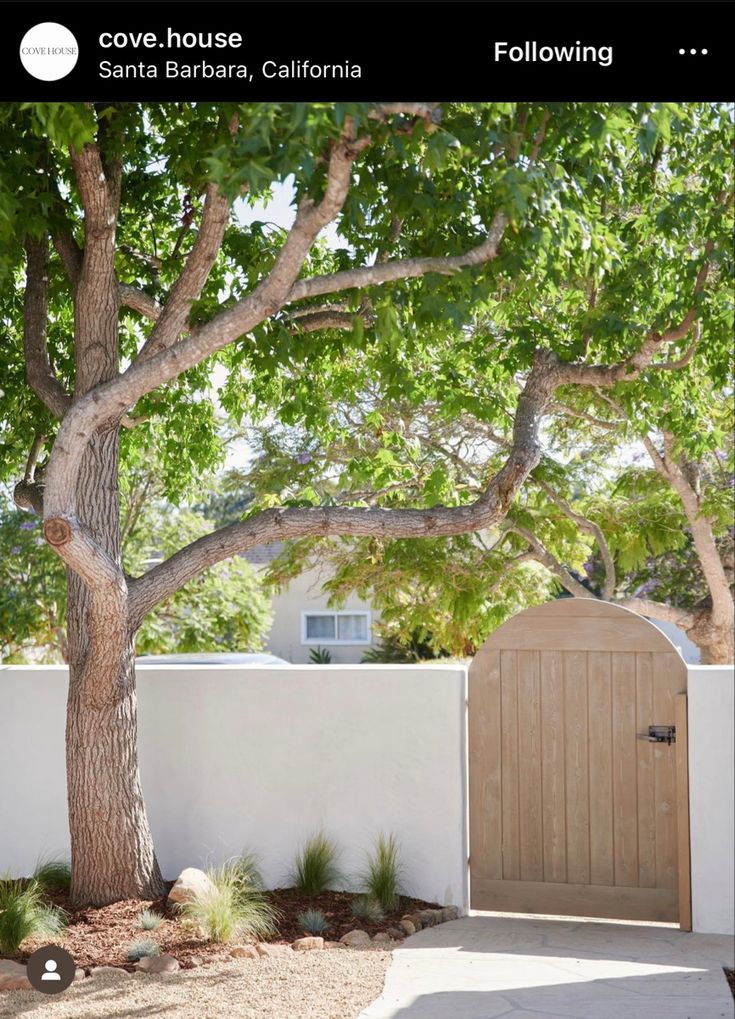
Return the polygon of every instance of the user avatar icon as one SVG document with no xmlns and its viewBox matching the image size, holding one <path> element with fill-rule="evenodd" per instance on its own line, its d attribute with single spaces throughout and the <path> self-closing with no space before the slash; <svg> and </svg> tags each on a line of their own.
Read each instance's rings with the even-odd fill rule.
<svg viewBox="0 0 735 1019">
<path fill-rule="evenodd" d="M 26 973 L 28 979 L 34 989 L 46 995 L 56 995 L 65 991 L 73 983 L 77 970 L 74 958 L 65 950 L 58 945 L 50 944 L 37 949 L 27 960 Z"/>
<path fill-rule="evenodd" d="M 58 965 L 55 959 L 47 959 L 44 966 L 46 972 L 41 977 L 41 981 L 60 981 L 62 976 L 56 971 Z"/>
</svg>

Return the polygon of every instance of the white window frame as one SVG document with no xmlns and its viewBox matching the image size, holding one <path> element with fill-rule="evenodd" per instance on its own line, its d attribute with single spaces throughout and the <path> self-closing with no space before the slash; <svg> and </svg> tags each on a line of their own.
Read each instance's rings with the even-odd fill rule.
<svg viewBox="0 0 735 1019">
<path fill-rule="evenodd" d="M 368 610 L 301 610 L 301 646 L 369 646 L 372 642 L 372 613 Z M 307 637 L 307 617 L 319 616 L 323 617 L 327 616 L 335 618 L 335 633 L 339 632 L 337 617 L 344 616 L 357 616 L 364 616 L 367 621 L 367 639 L 357 639 L 343 640 L 336 637 L 332 639 L 323 638 L 319 639 Z"/>
</svg>

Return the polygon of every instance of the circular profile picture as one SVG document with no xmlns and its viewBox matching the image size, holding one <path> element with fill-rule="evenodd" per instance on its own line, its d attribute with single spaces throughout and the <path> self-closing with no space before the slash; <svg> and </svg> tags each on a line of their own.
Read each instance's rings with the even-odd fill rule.
<svg viewBox="0 0 735 1019">
<path fill-rule="evenodd" d="M 33 988 L 47 994 L 57 994 L 67 989 L 74 980 L 76 969 L 76 964 L 72 956 L 62 948 L 50 944 L 39 949 L 30 956 L 27 962 L 26 975 Z"/>
<path fill-rule="evenodd" d="M 34 26 L 25 33 L 20 46 L 20 57 L 23 67 L 34 78 L 45 81 L 56 81 L 68 75 L 76 65 L 78 58 L 78 45 L 76 39 L 69 29 L 62 25 L 54 22 L 45 22 Z"/>
</svg>

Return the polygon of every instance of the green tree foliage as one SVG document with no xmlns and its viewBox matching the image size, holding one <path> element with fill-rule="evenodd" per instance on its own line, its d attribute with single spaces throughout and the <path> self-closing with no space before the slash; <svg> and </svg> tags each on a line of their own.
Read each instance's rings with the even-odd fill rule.
<svg viewBox="0 0 735 1019">
<path fill-rule="evenodd" d="M 208 651 L 256 651 L 262 649 L 264 636 L 271 622 L 270 600 L 258 576 L 246 560 L 238 557 L 197 576 L 146 619 L 138 634 L 136 644 L 139 654 Z M 0 513 L 0 658 L 5 662 L 59 662 L 65 659 L 66 586 L 63 566 L 42 538 L 39 519 L 7 508 Z M 125 544 L 125 565 L 130 573 L 142 572 L 147 564 L 176 552 L 183 540 L 192 540 L 210 531 L 214 524 L 202 513 L 186 508 L 178 509 L 155 501 L 142 503 Z"/>
</svg>

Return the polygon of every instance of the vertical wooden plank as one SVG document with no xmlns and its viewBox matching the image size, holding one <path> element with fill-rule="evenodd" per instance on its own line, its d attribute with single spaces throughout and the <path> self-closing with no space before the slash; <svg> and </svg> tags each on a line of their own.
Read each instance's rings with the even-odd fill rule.
<svg viewBox="0 0 735 1019">
<path fill-rule="evenodd" d="M 567 878 L 568 883 L 587 884 L 590 878 L 589 811 L 589 799 L 587 707 L 587 654 L 582 651 L 570 651 L 563 654 L 565 731 L 565 790 L 566 812 Z"/>
<path fill-rule="evenodd" d="M 637 741 L 638 856 L 638 883 L 640 887 L 656 887 L 656 817 L 654 744 L 641 740 Z M 646 732 L 651 724 L 655 724 L 653 694 L 653 655 L 648 652 L 638 652 L 636 656 L 636 728 L 638 733 Z"/>
<path fill-rule="evenodd" d="M 613 783 L 612 744 L 611 655 L 606 652 L 589 652 L 588 657 L 588 690 L 589 775 L 590 791 L 590 880 L 593 884 L 614 886 L 613 818 Z"/>
<path fill-rule="evenodd" d="M 675 697 L 676 725 L 676 763 L 677 809 L 678 887 L 679 921 L 680 928 L 685 931 L 692 931 L 691 900 L 689 801 L 688 762 L 688 727 L 687 694 L 679 693 Z"/>
<path fill-rule="evenodd" d="M 615 885 L 630 887 L 637 887 L 638 881 L 636 758 L 635 654 L 628 652 L 612 652 L 612 732 L 613 754 L 613 809 Z"/>
<path fill-rule="evenodd" d="M 541 723 L 543 736 L 542 755 L 542 796 L 544 881 L 565 883 L 567 879 L 566 860 L 564 720 L 564 691 L 562 653 L 554 651 L 541 651 L 540 655 L 541 677 Z"/>
<path fill-rule="evenodd" d="M 655 797 L 656 801 L 656 888 L 678 888 L 676 802 L 676 746 L 664 744 L 654 744 Z M 653 658 L 654 700 L 655 725 L 675 725 L 675 697 L 678 692 L 681 659 L 675 653 L 654 653 Z"/>
<path fill-rule="evenodd" d="M 500 651 L 493 649 L 483 649 L 475 658 L 470 669 L 469 686 L 468 754 L 469 760 L 470 865 L 472 879 L 495 880 L 502 878 L 501 752 Z"/>
<path fill-rule="evenodd" d="M 502 875 L 504 879 L 519 880 L 520 876 L 519 777 L 518 744 L 518 705 L 517 650 L 501 650 L 501 696 L 502 778 Z"/>
<path fill-rule="evenodd" d="M 520 879 L 528 881 L 543 881 L 542 801 L 541 796 L 541 741 L 539 651 L 518 651 L 518 721 L 519 743 L 520 845 Z"/>
</svg>

